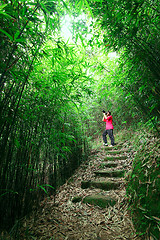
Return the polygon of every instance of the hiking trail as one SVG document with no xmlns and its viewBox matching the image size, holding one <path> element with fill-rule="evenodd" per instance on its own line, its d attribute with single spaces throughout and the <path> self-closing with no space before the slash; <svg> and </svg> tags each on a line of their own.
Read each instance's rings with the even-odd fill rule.
<svg viewBox="0 0 160 240">
<path fill-rule="evenodd" d="M 91 154 L 88 161 L 84 163 L 76 170 L 74 175 L 61 187 L 57 193 L 55 201 L 53 195 L 49 199 L 45 199 L 41 204 L 41 209 L 37 212 L 36 217 L 30 216 L 30 218 L 24 221 L 22 231 L 21 233 L 22 239 L 55 240 L 117 240 L 130 239 L 139 240 L 141 239 L 136 233 L 128 212 L 128 204 L 126 199 L 125 182 L 124 178 L 129 170 L 131 169 L 132 160 L 134 153 L 127 143 L 124 142 L 113 147 L 102 146 L 96 151 Z M 27 231 L 28 238 L 24 236 Z"/>
</svg>

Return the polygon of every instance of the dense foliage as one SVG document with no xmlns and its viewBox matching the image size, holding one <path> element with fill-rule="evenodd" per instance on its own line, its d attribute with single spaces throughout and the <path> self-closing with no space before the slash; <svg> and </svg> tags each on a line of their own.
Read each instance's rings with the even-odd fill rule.
<svg viewBox="0 0 160 240">
<path fill-rule="evenodd" d="M 61 185 L 74 171 L 87 156 L 87 143 L 84 134 L 85 130 L 82 124 L 82 120 L 77 108 L 82 92 L 88 91 L 85 87 L 85 82 L 87 78 L 79 66 L 83 61 L 72 47 L 67 47 L 54 33 L 59 22 L 58 17 L 58 11 L 52 1 L 47 2 L 8 1 L 1 5 L 1 28 L 0 32 L 1 48 L 0 54 L 1 62 L 1 97 L 0 101 L 1 111 L 0 119 L 1 125 L 0 148 L 1 161 L 0 170 L 0 204 L 1 228 L 5 227 L 9 228 L 18 220 L 23 216 L 30 212 L 33 207 L 37 207 L 39 202 L 45 195 L 51 193 L 55 194 L 57 187 Z M 54 39 L 51 34 L 55 35 Z"/>
<path fill-rule="evenodd" d="M 159 139 L 155 138 L 149 131 L 147 133 L 138 131 L 140 132 L 135 135 L 136 136 L 132 136 L 132 142 L 137 152 L 135 157 L 133 163 L 132 171 L 128 174 L 127 181 L 127 194 L 129 201 L 130 209 L 133 220 L 137 230 L 139 232 L 145 237 L 150 236 L 158 240 L 160 237 L 159 227 L 160 221 L 160 200 L 159 202 L 160 194 L 160 177 L 159 173 L 160 161 L 160 153 L 159 149 L 160 149 Z"/>
<path fill-rule="evenodd" d="M 153 122 L 155 128 L 157 128 L 157 122 L 160 116 L 160 81 L 159 83 L 160 75 L 159 69 L 160 67 L 160 47 L 159 38 L 160 28 L 159 1 L 145 1 L 141 0 L 125 1 L 120 0 L 114 1 L 96 1 L 90 0 L 89 3 L 95 20 L 92 24 L 93 28 L 99 29 L 98 33 L 93 36 L 91 43 L 99 41 L 102 39 L 105 46 L 106 51 L 112 49 L 120 52 L 122 61 L 120 63 L 119 70 L 119 74 L 115 74 L 114 79 L 115 84 L 123 90 L 124 97 L 131 99 L 133 99 L 136 104 L 138 109 L 145 115 L 145 119 Z"/>
</svg>

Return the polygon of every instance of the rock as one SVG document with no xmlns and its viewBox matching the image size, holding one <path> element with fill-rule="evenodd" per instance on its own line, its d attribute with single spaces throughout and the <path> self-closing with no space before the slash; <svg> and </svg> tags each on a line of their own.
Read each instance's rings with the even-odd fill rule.
<svg viewBox="0 0 160 240">
<path fill-rule="evenodd" d="M 93 172 L 98 176 L 107 177 L 123 177 L 125 172 L 124 170 L 101 170 Z"/>
<path fill-rule="evenodd" d="M 82 199 L 82 197 L 81 196 L 77 196 L 73 198 L 72 201 L 74 203 L 80 202 Z"/>
<path fill-rule="evenodd" d="M 97 205 L 102 208 L 105 208 L 109 206 L 114 206 L 116 203 L 115 199 L 112 199 L 112 198 L 108 196 L 98 195 L 92 195 L 85 197 L 83 200 L 84 203 L 88 203 L 90 204 Z"/>
<path fill-rule="evenodd" d="M 95 195 L 91 195 L 87 196 L 82 200 L 82 197 L 78 196 L 75 196 L 72 201 L 74 203 L 76 203 L 82 201 L 84 203 L 88 203 L 94 205 L 96 205 L 102 208 L 105 208 L 109 206 L 114 206 L 116 204 L 116 200 L 108 196 L 100 195 L 101 194 L 97 195 L 99 194 Z"/>
<path fill-rule="evenodd" d="M 112 161 L 117 160 L 126 160 L 127 158 L 127 156 L 113 156 L 111 157 L 106 157 L 105 156 L 104 161 L 108 161 L 108 160 Z"/>
<path fill-rule="evenodd" d="M 112 151 L 107 151 L 107 154 L 114 155 L 123 154 L 127 152 L 125 150 L 119 151 L 114 151 L 116 150 Z M 111 150 L 111 149 L 110 148 L 110 150 Z"/>
<path fill-rule="evenodd" d="M 106 167 L 110 168 L 113 167 L 117 167 L 119 165 L 117 163 L 111 162 L 105 162 L 101 164 L 102 167 Z"/>
</svg>

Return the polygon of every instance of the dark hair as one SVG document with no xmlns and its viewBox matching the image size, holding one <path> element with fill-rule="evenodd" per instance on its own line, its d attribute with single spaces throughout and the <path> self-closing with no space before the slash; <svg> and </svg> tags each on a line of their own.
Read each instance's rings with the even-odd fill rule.
<svg viewBox="0 0 160 240">
<path fill-rule="evenodd" d="M 107 112 L 111 115 L 111 113 L 112 112 L 108 111 Z"/>
</svg>

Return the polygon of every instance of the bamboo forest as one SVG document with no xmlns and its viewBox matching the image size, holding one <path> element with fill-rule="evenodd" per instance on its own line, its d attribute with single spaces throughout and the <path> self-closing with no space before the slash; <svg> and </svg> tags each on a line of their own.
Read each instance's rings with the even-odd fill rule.
<svg viewBox="0 0 160 240">
<path fill-rule="evenodd" d="M 0 240 L 7 240 L 104 240 L 160 240 L 160 60 L 160 5 L 159 0 L 0 0 L 0 137 Z"/>
</svg>

